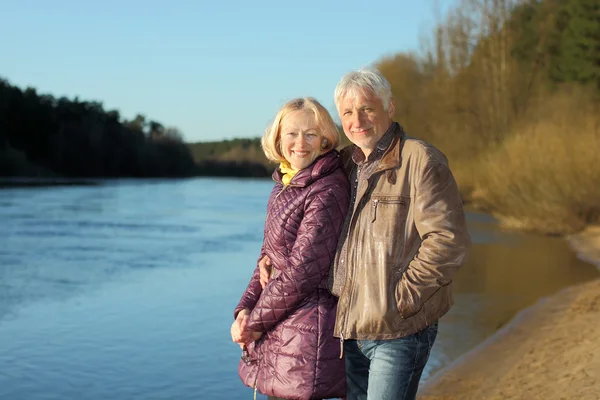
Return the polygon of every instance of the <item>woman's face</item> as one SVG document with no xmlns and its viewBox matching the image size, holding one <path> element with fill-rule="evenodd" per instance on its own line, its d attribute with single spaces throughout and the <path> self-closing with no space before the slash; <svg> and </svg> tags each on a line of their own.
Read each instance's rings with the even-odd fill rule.
<svg viewBox="0 0 600 400">
<path fill-rule="evenodd" d="M 323 138 L 320 133 L 313 112 L 309 110 L 297 110 L 289 114 L 282 120 L 280 128 L 280 139 L 282 154 L 294 169 L 303 169 L 311 165 L 314 161 L 322 152 L 321 146 L 323 142 Z"/>
</svg>

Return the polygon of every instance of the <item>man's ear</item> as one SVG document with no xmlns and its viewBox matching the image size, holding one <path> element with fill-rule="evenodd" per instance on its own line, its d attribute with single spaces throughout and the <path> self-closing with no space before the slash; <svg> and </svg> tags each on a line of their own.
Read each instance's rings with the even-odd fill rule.
<svg viewBox="0 0 600 400">
<path fill-rule="evenodd" d="M 390 101 L 390 103 L 388 109 L 388 113 L 390 118 L 393 118 L 395 114 L 396 108 L 395 104 L 395 100 L 392 98 Z"/>
</svg>

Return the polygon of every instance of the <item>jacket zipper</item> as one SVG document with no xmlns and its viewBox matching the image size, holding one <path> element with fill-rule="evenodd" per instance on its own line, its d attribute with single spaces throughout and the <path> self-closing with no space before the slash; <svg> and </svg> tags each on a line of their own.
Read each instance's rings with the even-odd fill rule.
<svg viewBox="0 0 600 400">
<path fill-rule="evenodd" d="M 346 316 L 345 314 L 344 323 L 344 327 L 342 327 L 340 334 L 340 338 L 341 354 L 340 358 L 342 358 L 343 354 L 343 344 L 344 342 L 343 331 L 345 331 L 347 324 L 348 316 L 350 312 L 349 306 L 348 308 L 347 306 Z M 341 295 L 342 295 L 346 288 L 349 278 L 350 274 L 347 268 L 346 273 L 346 283 L 343 290 Z M 353 286 L 351 285 L 349 289 L 350 291 L 349 295 L 351 298 Z M 354 269 L 355 268 L 353 264 L 353 271 Z M 349 305 L 349 301 L 348 299 L 348 303 Z"/>
<path fill-rule="evenodd" d="M 345 317 L 343 323 L 344 326 L 340 328 L 340 346 L 341 350 L 340 358 L 344 357 L 343 356 L 344 331 L 345 331 L 347 324 L 347 320 L 349 313 L 349 309 L 347 309 Z M 356 180 L 356 196 L 354 200 L 355 207 L 356 210 L 356 201 L 358 201 L 358 183 L 360 171 L 360 166 L 357 165 Z M 343 288 L 340 294 L 340 298 L 342 298 L 348 286 L 350 274 L 347 267 L 346 270 L 346 280 Z M 353 209 L 353 213 L 348 232 L 348 237 L 353 237 L 352 233 L 353 229 L 352 219 L 355 219 L 356 214 Z M 352 291 L 352 286 L 348 290 Z M 368 181 L 367 183 L 367 192 L 368 190 Z M 352 247 L 347 247 L 348 250 Z M 348 267 L 348 262 L 345 266 Z"/>
<path fill-rule="evenodd" d="M 258 359 L 257 362 L 257 370 L 255 379 L 253 387 L 253 399 L 256 400 L 257 400 L 257 387 L 258 375 L 260 371 L 260 359 Z"/>
<path fill-rule="evenodd" d="M 373 216 L 371 222 L 374 222 L 376 219 L 378 206 L 380 203 L 385 204 L 404 204 L 404 201 L 401 199 L 396 200 L 386 199 L 373 199 L 372 202 L 372 207 L 373 211 L 372 212 Z"/>
<path fill-rule="evenodd" d="M 372 203 L 373 213 L 372 211 L 373 216 L 371 222 L 374 222 L 376 219 L 377 208 L 379 201 L 378 199 L 374 199 Z"/>
<path fill-rule="evenodd" d="M 289 185 L 285 186 L 285 184 L 282 189 L 280 191 L 276 196 L 275 198 L 277 199 L 284 190 L 286 190 L 287 187 L 289 187 Z"/>
</svg>

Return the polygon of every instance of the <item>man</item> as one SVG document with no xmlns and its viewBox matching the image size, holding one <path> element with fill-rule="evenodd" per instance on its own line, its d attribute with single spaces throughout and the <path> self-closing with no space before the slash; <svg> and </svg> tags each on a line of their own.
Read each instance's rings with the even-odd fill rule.
<svg viewBox="0 0 600 400">
<path fill-rule="evenodd" d="M 396 108 L 389 83 L 377 71 L 359 70 L 345 75 L 335 89 L 335 102 L 345 134 L 353 144 L 342 150 L 342 159 L 351 184 L 351 206 L 338 245 L 335 260 L 330 272 L 330 291 L 339 298 L 334 336 L 340 339 L 346 367 L 347 400 L 382 400 L 415 399 L 420 378 L 437 335 L 438 321 L 452 306 L 452 277 L 465 260 L 470 242 L 460 195 L 446 158 L 442 153 L 427 143 L 407 136 L 400 125 L 392 120 Z"/>
</svg>

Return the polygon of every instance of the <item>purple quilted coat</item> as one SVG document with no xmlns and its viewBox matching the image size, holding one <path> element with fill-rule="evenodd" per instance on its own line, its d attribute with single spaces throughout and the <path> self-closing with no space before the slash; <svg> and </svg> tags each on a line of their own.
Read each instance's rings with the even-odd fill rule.
<svg viewBox="0 0 600 400">
<path fill-rule="evenodd" d="M 285 189 L 281 182 L 281 173 L 278 168 L 272 175 L 276 183 L 268 201 L 263 244 L 259 260 L 265 255 L 269 255 L 274 268 L 272 277 L 263 292 L 259 282 L 259 271 L 257 267 L 235 311 L 234 316 L 245 307 L 252 310 L 247 328 L 264 333 L 259 340 L 248 347 L 249 359 L 240 361 L 239 374 L 244 384 L 264 394 L 289 399 L 319 399 L 345 397 L 345 371 L 343 361 L 340 357 L 340 341 L 333 337 L 337 300 L 327 289 L 328 275 L 349 204 L 349 185 L 341 166 L 339 153 L 334 150 L 320 157 L 310 166 L 298 172 Z"/>
</svg>

